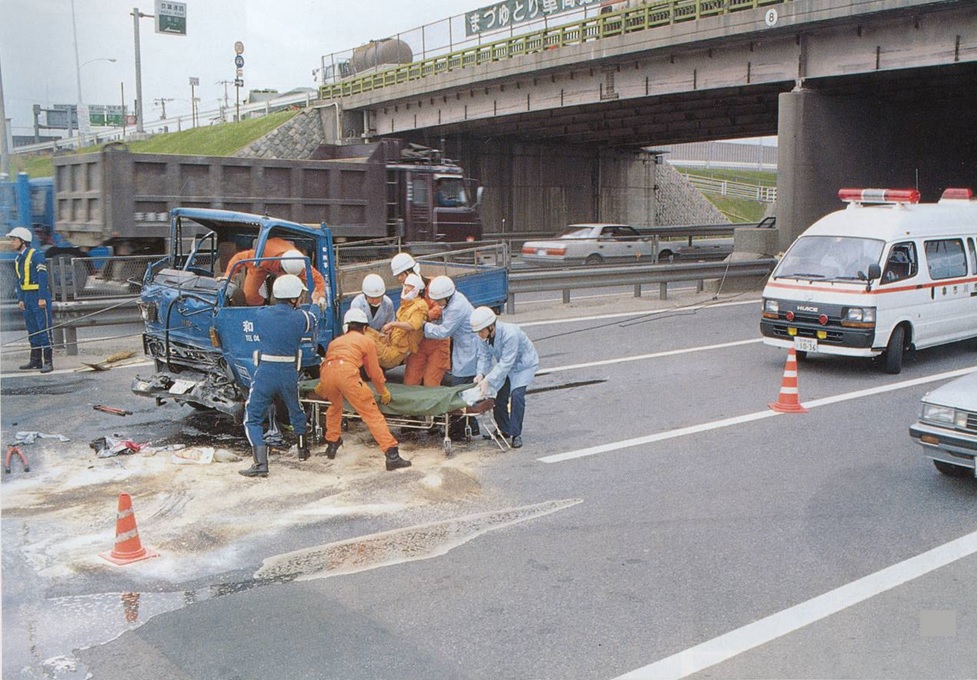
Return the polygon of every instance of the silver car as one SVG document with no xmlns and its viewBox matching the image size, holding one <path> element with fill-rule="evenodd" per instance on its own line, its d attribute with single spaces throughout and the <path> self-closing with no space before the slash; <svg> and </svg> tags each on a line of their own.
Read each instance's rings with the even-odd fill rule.
<svg viewBox="0 0 977 680">
<path fill-rule="evenodd" d="M 920 419 L 910 427 L 910 436 L 923 447 L 924 455 L 932 459 L 937 469 L 944 474 L 957 477 L 977 476 L 975 461 L 977 457 L 977 370 L 948 383 L 930 392 L 923 397 Z"/>
<path fill-rule="evenodd" d="M 588 223 L 571 225 L 554 239 L 545 241 L 532 241 L 524 243 L 521 253 L 523 262 L 535 265 L 572 265 L 577 264 L 598 265 L 608 262 L 639 261 L 654 262 L 654 238 L 650 236 L 643 237 L 631 226 L 619 224 Z"/>
</svg>

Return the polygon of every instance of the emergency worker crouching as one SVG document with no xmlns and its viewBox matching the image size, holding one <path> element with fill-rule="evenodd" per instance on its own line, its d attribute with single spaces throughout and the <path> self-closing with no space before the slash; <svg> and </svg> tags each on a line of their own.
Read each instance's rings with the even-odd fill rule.
<svg viewBox="0 0 977 680">
<path fill-rule="evenodd" d="M 41 374 L 53 371 L 53 343 L 51 329 L 51 295 L 48 280 L 47 264 L 43 253 L 31 246 L 33 237 L 30 231 L 23 227 L 16 227 L 7 234 L 12 246 L 16 250 L 15 269 L 17 280 L 16 292 L 19 310 L 22 312 L 29 335 L 30 359 L 27 364 L 19 366 L 20 370 L 40 369 Z"/>
<path fill-rule="evenodd" d="M 287 260 L 300 260 L 298 265 L 290 264 L 289 267 L 297 267 L 304 272 L 304 256 L 291 241 L 278 237 L 267 238 L 263 252 L 259 255 L 254 248 L 238 252 L 228 262 L 224 276 L 231 277 L 236 265 L 243 260 L 249 260 L 260 257 L 267 258 L 284 258 L 263 260 L 259 262 L 247 262 L 238 267 L 238 272 L 243 266 L 245 277 L 242 288 L 247 304 L 251 306 L 259 306 L 265 303 L 265 299 L 261 292 L 261 288 L 269 276 L 277 276 L 283 272 L 283 263 Z M 314 286 L 312 301 L 318 305 L 325 297 L 325 279 L 313 266 L 312 271 Z M 298 274 L 295 270 L 286 273 Z"/>
<path fill-rule="evenodd" d="M 303 337 L 315 337 L 316 321 L 313 315 L 297 307 L 302 294 L 308 289 L 296 275 L 284 275 L 277 278 L 273 285 L 273 294 L 278 303 L 255 311 L 255 328 L 259 337 L 257 367 L 245 407 L 245 432 L 252 449 L 254 463 L 249 469 L 238 471 L 246 477 L 268 477 L 268 448 L 263 441 L 262 422 L 274 398 L 279 396 L 288 407 L 290 421 L 298 438 L 298 456 L 301 461 L 310 458 L 306 437 L 306 416 L 299 402 L 298 385 L 298 371 L 301 364 L 300 347 Z"/>
<path fill-rule="evenodd" d="M 497 425 L 504 436 L 511 438 L 511 446 L 519 449 L 522 445 L 522 432 L 525 409 L 525 399 L 526 391 L 539 367 L 538 355 L 530 339 L 517 325 L 498 321 L 494 312 L 489 307 L 478 307 L 472 313 L 470 319 L 471 330 L 482 340 L 478 347 L 478 373 L 474 379 L 483 397 L 495 392 L 495 404 L 493 414 Z"/>
<path fill-rule="evenodd" d="M 365 313 L 358 309 L 350 309 L 344 316 L 345 333 L 329 343 L 320 370 L 320 380 L 315 390 L 318 395 L 330 402 L 326 415 L 326 456 L 333 460 L 344 440 L 340 437 L 344 398 L 360 416 L 384 454 L 388 471 L 411 466 L 411 462 L 401 458 L 399 454 L 399 443 L 390 432 L 385 419 L 377 406 L 373 393 L 361 378 L 360 369 L 365 368 L 366 372 L 380 396 L 381 403 L 388 404 L 392 396 L 386 386 L 385 377 L 378 361 L 376 344 L 363 333 L 368 323 Z"/>
</svg>

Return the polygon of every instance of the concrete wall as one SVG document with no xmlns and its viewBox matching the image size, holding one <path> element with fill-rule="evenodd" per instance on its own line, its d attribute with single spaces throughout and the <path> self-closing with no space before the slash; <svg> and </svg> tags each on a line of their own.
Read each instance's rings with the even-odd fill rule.
<svg viewBox="0 0 977 680">
<path fill-rule="evenodd" d="M 314 150 L 324 142 L 323 123 L 323 112 L 330 109 L 311 109 L 299 113 L 277 128 L 239 152 L 234 156 L 250 158 L 305 159 L 310 158 Z"/>
<path fill-rule="evenodd" d="M 782 251 L 807 227 L 825 214 L 845 207 L 837 198 L 837 190 L 844 187 L 919 188 L 924 202 L 935 202 L 946 187 L 977 187 L 977 118 L 973 113 L 973 102 L 977 100 L 977 82 L 969 91 L 942 98 L 888 99 L 874 95 L 827 96 L 809 88 L 780 94 L 778 146 L 779 154 L 777 225 L 781 235 L 780 246 Z"/>
</svg>

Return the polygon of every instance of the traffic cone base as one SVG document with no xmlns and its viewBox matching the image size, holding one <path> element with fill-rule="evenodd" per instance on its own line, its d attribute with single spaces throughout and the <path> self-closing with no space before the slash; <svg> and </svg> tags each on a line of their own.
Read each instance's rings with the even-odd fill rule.
<svg viewBox="0 0 977 680">
<path fill-rule="evenodd" d="M 797 363 L 795 349 L 790 346 L 781 387 L 777 402 L 768 404 L 769 408 L 778 412 L 787 413 L 807 413 L 808 409 L 800 405 L 797 375 Z"/>
<path fill-rule="evenodd" d="M 117 565 L 125 565 L 134 562 L 160 556 L 157 552 L 142 546 L 139 536 L 130 495 L 122 492 L 119 497 L 116 530 L 116 535 L 114 548 L 108 552 L 99 553 L 99 556 Z"/>
</svg>

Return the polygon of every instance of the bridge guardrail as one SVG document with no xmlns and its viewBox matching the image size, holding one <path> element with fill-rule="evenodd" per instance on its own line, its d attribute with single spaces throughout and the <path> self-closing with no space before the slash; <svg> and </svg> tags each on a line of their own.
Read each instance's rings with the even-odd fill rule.
<svg viewBox="0 0 977 680">
<path fill-rule="evenodd" d="M 666 0 L 646 4 L 636 8 L 602 14 L 573 23 L 534 31 L 488 43 L 474 45 L 431 57 L 358 76 L 351 76 L 333 83 L 320 85 L 319 98 L 323 100 L 334 100 L 464 68 L 513 58 L 557 48 L 703 18 L 786 3 L 793 0 Z"/>
</svg>

